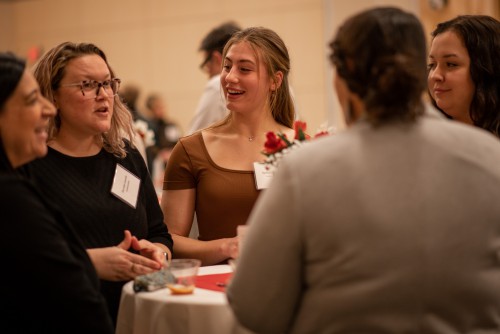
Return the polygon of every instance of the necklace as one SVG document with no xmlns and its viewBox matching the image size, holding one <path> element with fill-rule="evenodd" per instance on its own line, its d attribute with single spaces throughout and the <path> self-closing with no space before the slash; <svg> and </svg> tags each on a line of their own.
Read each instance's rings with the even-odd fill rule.
<svg viewBox="0 0 500 334">
<path fill-rule="evenodd" d="M 255 136 L 249 136 L 248 139 L 249 142 L 252 142 L 255 138 Z"/>
</svg>

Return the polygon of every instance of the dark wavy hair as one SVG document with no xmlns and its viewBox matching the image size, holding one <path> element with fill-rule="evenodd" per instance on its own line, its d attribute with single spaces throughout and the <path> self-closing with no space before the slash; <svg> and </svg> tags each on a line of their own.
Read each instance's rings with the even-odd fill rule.
<svg viewBox="0 0 500 334">
<path fill-rule="evenodd" d="M 200 45 L 199 50 L 209 52 L 216 51 L 222 54 L 225 45 L 232 35 L 242 29 L 237 23 L 232 21 L 228 21 L 212 29 L 203 39 Z"/>
<path fill-rule="evenodd" d="M 469 109 L 469 113 L 474 125 L 487 130 L 500 137 L 500 21 L 485 15 L 461 15 L 451 20 L 439 23 L 436 28 L 431 34 L 433 38 L 442 33 L 449 31 L 455 32 L 463 42 L 468 52 L 470 59 L 470 74 L 476 88 Z M 431 97 L 434 106 L 444 113 L 444 111 L 438 108 L 435 102 Z"/>
<path fill-rule="evenodd" d="M 330 59 L 337 70 L 337 75 L 344 79 L 349 89 L 360 97 L 365 105 L 367 119 L 374 124 L 378 124 L 393 120 L 413 121 L 424 112 L 422 94 L 426 88 L 426 41 L 424 32 L 420 21 L 412 14 L 393 7 L 379 7 L 364 11 L 348 19 L 339 29 L 330 46 L 332 51 Z"/>
<path fill-rule="evenodd" d="M 19 83 L 24 72 L 26 65 L 25 60 L 19 58 L 14 54 L 10 52 L 1 52 L 0 55 L 0 112 L 2 111 L 6 102 L 15 90 Z"/>
</svg>

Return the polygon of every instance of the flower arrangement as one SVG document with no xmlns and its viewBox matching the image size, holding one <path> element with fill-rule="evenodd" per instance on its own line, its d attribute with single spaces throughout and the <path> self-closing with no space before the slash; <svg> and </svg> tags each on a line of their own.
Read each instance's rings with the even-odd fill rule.
<svg viewBox="0 0 500 334">
<path fill-rule="evenodd" d="M 310 140 L 311 138 L 306 132 L 307 126 L 306 122 L 299 121 L 295 121 L 293 125 L 295 133 L 293 140 L 287 138 L 286 134 L 282 133 L 267 132 L 266 137 L 266 141 L 264 145 L 264 150 L 261 152 L 267 157 L 265 161 L 266 167 L 268 169 L 272 167 L 276 168 L 283 156 L 287 154 L 292 150 L 294 150 L 302 146 L 303 142 Z M 334 131 L 330 128 L 326 129 L 320 129 L 312 138 L 316 138 L 329 135 Z"/>
<path fill-rule="evenodd" d="M 140 136 L 143 141 L 145 147 L 147 147 L 151 146 L 155 144 L 154 132 L 150 129 L 149 128 L 147 122 L 139 119 L 134 122 L 133 127 L 136 132 Z"/>
</svg>

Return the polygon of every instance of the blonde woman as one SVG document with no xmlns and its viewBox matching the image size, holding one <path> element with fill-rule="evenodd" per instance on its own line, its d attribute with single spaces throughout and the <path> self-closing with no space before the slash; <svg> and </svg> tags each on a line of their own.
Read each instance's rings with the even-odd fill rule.
<svg viewBox="0 0 500 334">
<path fill-rule="evenodd" d="M 138 275 L 149 273 L 161 268 L 166 256 L 171 257 L 172 239 L 163 221 L 163 215 L 144 160 L 131 143 L 132 133 L 132 117 L 117 95 L 120 82 L 111 68 L 103 51 L 93 44 L 65 42 L 51 49 L 43 56 L 35 67 L 34 73 L 41 87 L 42 94 L 56 106 L 58 113 L 50 125 L 48 142 L 49 150 L 47 156 L 29 165 L 29 172 L 45 194 L 62 210 L 84 243 L 102 281 L 101 288 L 108 302 L 112 316 L 116 319 L 122 284 Z"/>
<path fill-rule="evenodd" d="M 238 244 L 236 236 L 237 225 L 244 225 L 260 192 L 256 187 L 254 162 L 263 161 L 264 157 L 261 152 L 264 146 L 266 132 L 271 131 L 288 133 L 289 137 L 294 135 L 292 128 L 295 112 L 289 89 L 288 77 L 290 69 L 290 61 L 287 49 L 282 39 L 273 31 L 265 28 L 255 27 L 236 32 L 226 45 L 223 52 L 223 62 L 220 82 L 222 86 L 229 115 L 219 123 L 181 139 L 174 148 L 165 174 L 162 201 L 162 208 L 165 215 L 165 221 L 174 238 L 176 249 L 176 256 L 201 259 L 204 265 L 220 263 L 238 255 Z M 188 238 L 195 212 L 197 218 L 199 233 L 198 240 Z"/>
</svg>

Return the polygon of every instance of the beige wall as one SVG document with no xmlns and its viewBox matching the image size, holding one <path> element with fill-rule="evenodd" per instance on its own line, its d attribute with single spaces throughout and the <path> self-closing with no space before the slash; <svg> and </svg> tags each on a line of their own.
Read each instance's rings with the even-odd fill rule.
<svg viewBox="0 0 500 334">
<path fill-rule="evenodd" d="M 92 42 L 103 48 L 115 70 L 124 82 L 136 83 L 142 87 L 142 97 L 151 92 L 159 92 L 166 99 L 171 115 L 186 129 L 207 79 L 197 66 L 203 60 L 197 49 L 201 39 L 209 29 L 223 21 L 233 19 L 245 27 L 260 25 L 273 29 L 283 38 L 289 49 L 292 63 L 291 81 L 295 94 L 301 118 L 307 121 L 311 132 L 327 121 L 332 125 L 342 128 L 342 121 L 331 84 L 331 68 L 327 60 L 329 50 L 327 45 L 338 25 L 346 17 L 361 9 L 378 5 L 393 4 L 419 14 L 426 1 L 422 0 L 377 1 L 373 0 L 254 0 L 250 1 L 208 0 L 26 0 L 0 3 L 0 51 L 11 50 L 25 57 L 30 47 L 38 45 L 46 50 L 63 41 L 83 41 Z"/>
<path fill-rule="evenodd" d="M 465 14 L 481 14 L 490 15 L 500 20 L 500 0 L 476 0 L 472 1 L 466 0 L 448 0 L 448 5 L 441 9 L 436 10 L 431 7 L 428 0 L 421 0 L 421 19 L 429 37 L 432 31 L 439 22 L 445 21 L 455 17 L 455 16 Z"/>
<path fill-rule="evenodd" d="M 377 0 L 354 0 L 349 1 L 335 0 L 325 0 L 324 3 L 324 33 L 325 58 L 331 53 L 328 46 L 340 24 L 348 17 L 361 10 L 377 6 L 396 6 L 411 12 L 419 16 L 419 0 Z M 332 86 L 333 76 L 333 69 L 328 62 L 324 70 L 325 72 L 325 80 L 324 87 L 326 108 L 325 113 L 328 124 L 333 126 L 340 130 L 345 127 L 342 113 Z"/>
</svg>

